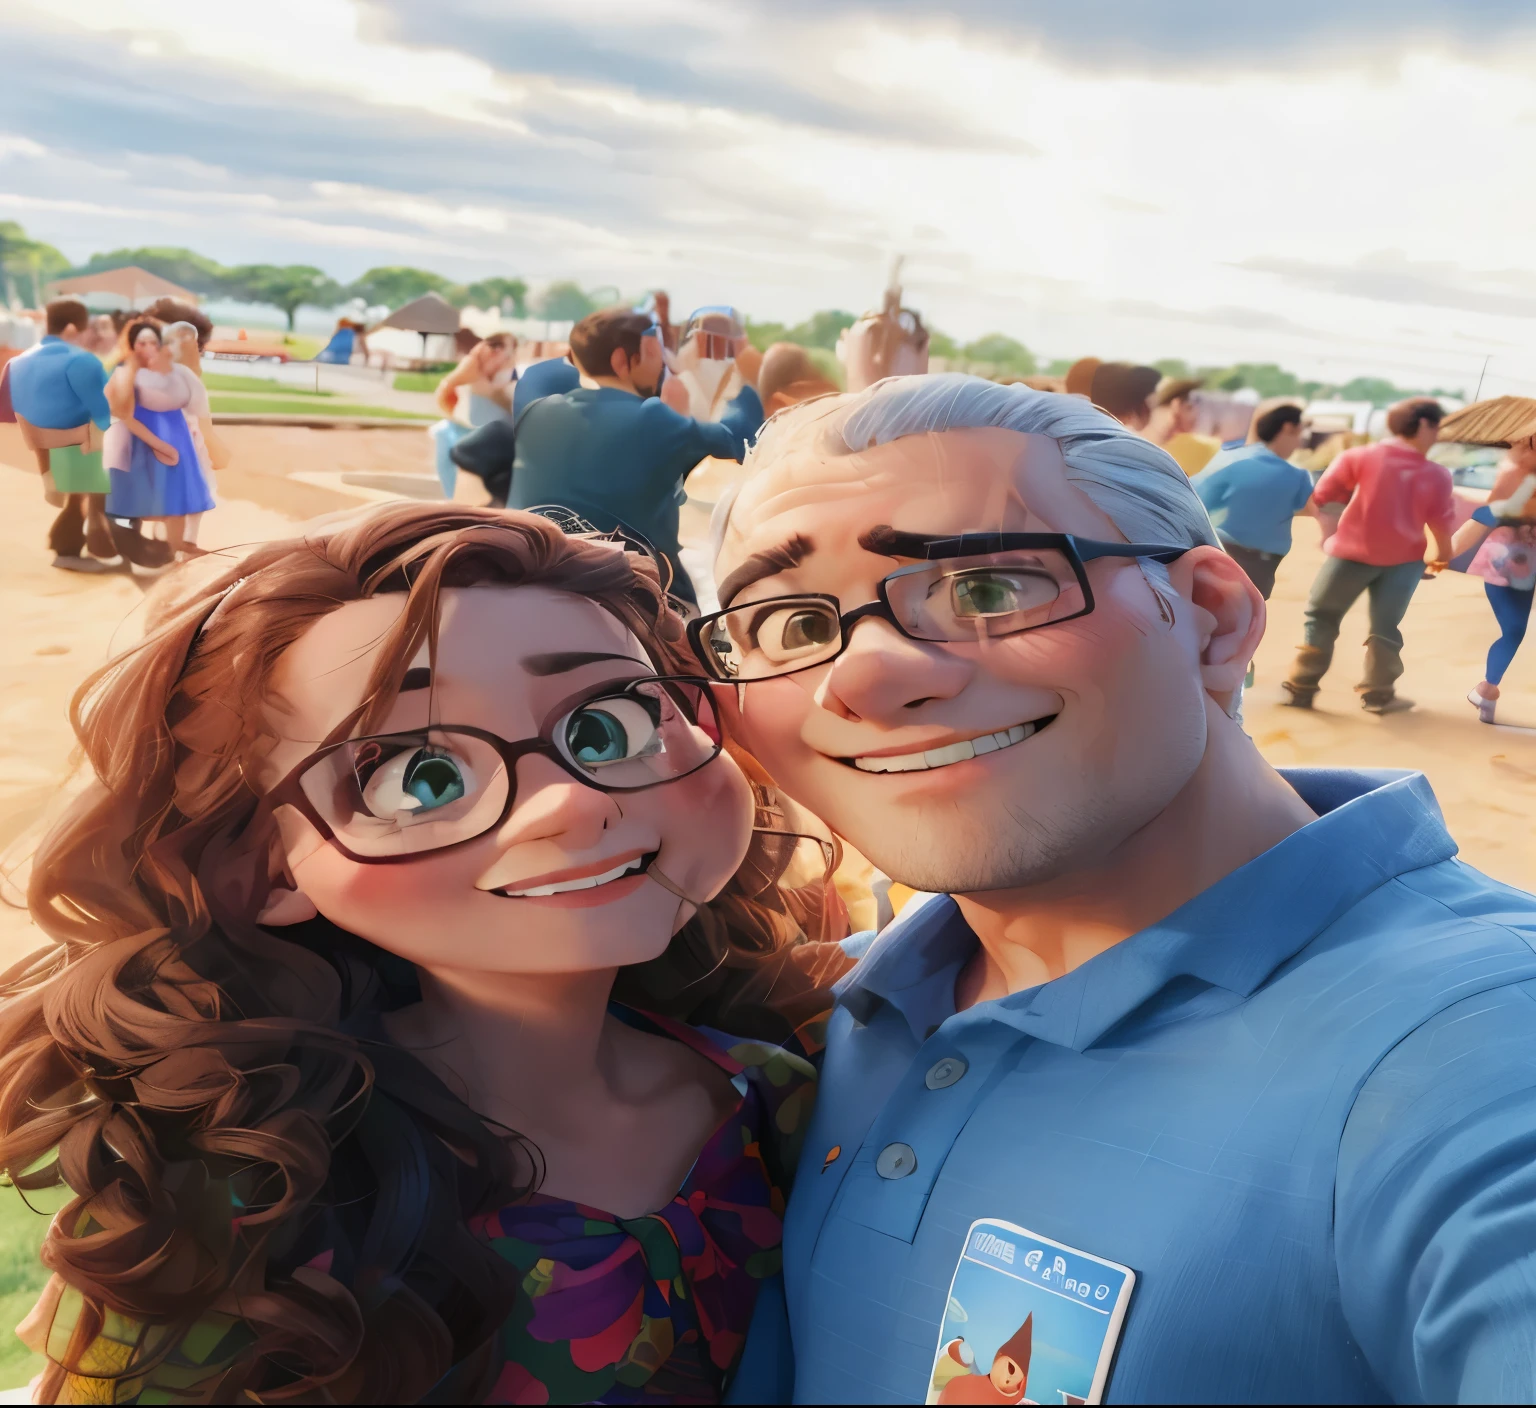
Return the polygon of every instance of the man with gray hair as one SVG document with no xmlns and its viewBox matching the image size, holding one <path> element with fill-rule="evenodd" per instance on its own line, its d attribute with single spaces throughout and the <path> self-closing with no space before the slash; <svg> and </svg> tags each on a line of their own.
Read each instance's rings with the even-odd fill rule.
<svg viewBox="0 0 1536 1408">
<path fill-rule="evenodd" d="M 956 376 L 927 376 L 794 407 L 770 422 L 716 528 L 721 610 L 689 627 L 703 668 L 721 683 L 733 730 L 786 789 L 897 881 L 930 892 L 879 935 L 849 941 L 863 957 L 838 988 L 818 1097 L 785 1226 L 783 1299 L 765 1293 L 731 1398 L 738 1402 L 1162 1401 L 1480 1401 L 1536 1398 L 1536 1157 L 1536 901 L 1459 864 L 1426 781 L 1414 773 L 1271 769 L 1231 715 L 1266 614 L 1261 594 L 1219 545 L 1187 477 L 1163 452 L 1078 400 Z"/>
</svg>

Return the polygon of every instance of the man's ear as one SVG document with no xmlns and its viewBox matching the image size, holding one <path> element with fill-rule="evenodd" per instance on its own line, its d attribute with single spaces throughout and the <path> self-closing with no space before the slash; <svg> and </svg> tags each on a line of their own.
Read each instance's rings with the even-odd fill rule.
<svg viewBox="0 0 1536 1408">
<path fill-rule="evenodd" d="M 1204 545 L 1189 552 L 1170 566 L 1170 575 L 1180 594 L 1196 608 L 1195 626 L 1198 633 L 1202 682 L 1206 691 L 1221 700 L 1231 697 L 1241 686 L 1249 664 L 1265 631 L 1266 606 L 1262 596 L 1238 563 L 1218 548 Z"/>
<path fill-rule="evenodd" d="M 623 347 L 616 347 L 611 354 L 610 363 L 611 372 L 614 376 L 622 378 L 629 375 L 632 360 Z"/>
</svg>

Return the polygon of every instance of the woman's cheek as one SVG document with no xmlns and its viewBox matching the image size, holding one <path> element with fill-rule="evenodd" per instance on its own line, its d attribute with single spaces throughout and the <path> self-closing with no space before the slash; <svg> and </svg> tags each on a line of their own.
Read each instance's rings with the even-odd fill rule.
<svg viewBox="0 0 1536 1408">
<path fill-rule="evenodd" d="M 750 840 L 753 816 L 753 801 L 746 779 L 728 755 L 722 754 L 712 764 L 680 782 L 649 792 L 664 805 L 665 812 L 657 818 L 665 849 L 679 859 L 693 886 L 703 885 L 712 895 L 733 875 L 744 857 Z"/>
<path fill-rule="evenodd" d="M 430 904 L 440 911 L 453 903 L 456 891 L 471 888 L 462 877 L 443 873 L 446 867 L 427 861 L 374 864 L 356 863 L 328 846 L 295 868 L 295 878 L 322 914 L 344 928 L 368 938 L 372 920 L 388 925 L 391 920 Z"/>
</svg>

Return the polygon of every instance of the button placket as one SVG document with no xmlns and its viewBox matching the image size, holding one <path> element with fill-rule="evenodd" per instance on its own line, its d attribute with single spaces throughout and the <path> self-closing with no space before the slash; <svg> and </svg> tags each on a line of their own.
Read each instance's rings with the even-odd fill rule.
<svg viewBox="0 0 1536 1408">
<path fill-rule="evenodd" d="M 933 1039 L 916 1053 L 907 1074 L 884 1103 L 829 1208 L 828 1217 L 843 1218 L 907 1242 L 913 1238 L 932 1187 L 955 1141 L 1004 1068 L 1016 1063 L 1012 1053 L 1030 1045 L 1031 1039 L 1000 1023 L 963 1023 L 962 1031 L 949 1030 L 944 1038 Z M 968 1055 L 961 1056 L 954 1048 L 957 1038 L 964 1041 Z M 950 1049 L 935 1060 L 934 1046 L 941 1050 Z"/>
</svg>

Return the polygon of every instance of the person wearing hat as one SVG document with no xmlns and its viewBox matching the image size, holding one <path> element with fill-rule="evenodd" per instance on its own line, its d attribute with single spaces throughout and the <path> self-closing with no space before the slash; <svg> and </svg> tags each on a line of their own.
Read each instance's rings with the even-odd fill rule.
<svg viewBox="0 0 1536 1408">
<path fill-rule="evenodd" d="M 1151 415 L 1146 432 L 1147 437 L 1164 448 L 1190 477 L 1200 473 L 1209 463 L 1220 448 L 1220 442 L 1213 437 L 1196 434 L 1195 428 L 1199 421 L 1199 410 L 1194 394 L 1204 385 L 1200 378 L 1164 377 L 1153 394 Z"/>
</svg>

